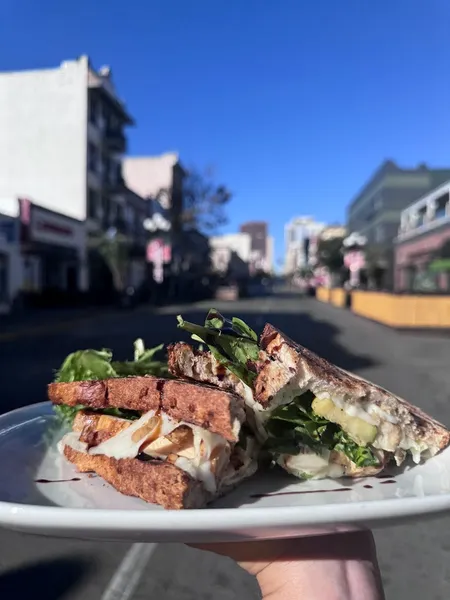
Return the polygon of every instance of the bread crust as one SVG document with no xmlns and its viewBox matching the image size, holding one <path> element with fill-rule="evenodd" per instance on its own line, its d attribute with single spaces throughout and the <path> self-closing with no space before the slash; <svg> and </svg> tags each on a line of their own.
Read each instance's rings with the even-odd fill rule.
<svg viewBox="0 0 450 600">
<path fill-rule="evenodd" d="M 195 384 L 184 381 L 165 379 L 148 376 L 144 377 L 114 378 L 100 381 L 86 381 L 66 383 L 52 383 L 48 385 L 48 397 L 52 403 L 71 406 L 82 405 L 92 409 L 118 408 L 138 411 L 143 413 L 152 410 L 162 410 L 175 419 L 193 424 L 221 435 L 230 442 L 238 442 L 240 425 L 245 419 L 244 402 L 242 398 L 228 391 L 218 389 L 215 387 Z"/>
<path fill-rule="evenodd" d="M 171 463 L 155 460 L 143 461 L 136 459 L 123 459 L 119 460 L 102 455 L 92 455 L 76 451 L 66 444 L 63 450 L 64 456 L 77 467 L 79 472 L 94 472 L 114 487 L 119 492 L 126 495 L 137 497 L 147 502 L 160 505 L 166 509 L 193 509 L 203 507 L 214 498 L 204 488 L 202 484 Z"/>
<path fill-rule="evenodd" d="M 266 361 L 260 368 L 255 385 L 255 399 L 269 409 L 271 402 L 284 386 L 301 381 L 301 385 L 315 393 L 326 392 L 335 397 L 345 396 L 348 403 L 356 404 L 364 402 L 370 402 L 398 421 L 402 428 L 411 438 L 441 449 L 450 444 L 450 432 L 445 426 L 415 406 L 381 387 L 336 366 L 295 342 L 271 324 L 266 324 L 260 338 L 261 348 L 266 351 L 271 360 Z"/>
</svg>

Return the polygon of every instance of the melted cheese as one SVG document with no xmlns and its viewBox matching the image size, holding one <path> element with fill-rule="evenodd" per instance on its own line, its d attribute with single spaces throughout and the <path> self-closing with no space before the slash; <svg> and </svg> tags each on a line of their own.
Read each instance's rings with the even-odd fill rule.
<svg viewBox="0 0 450 600">
<path fill-rule="evenodd" d="M 135 458 L 142 452 L 156 458 L 167 458 L 168 454 L 177 453 L 168 440 L 164 441 L 165 437 L 181 426 L 188 426 L 193 432 L 193 448 L 180 450 L 180 454 L 175 461 L 175 465 L 203 483 L 206 490 L 214 494 L 217 488 L 216 480 L 212 467 L 212 458 L 213 452 L 217 457 L 222 452 L 228 451 L 229 446 L 227 441 L 221 436 L 184 421 L 176 421 L 166 414 L 149 411 L 124 430 L 96 446 L 91 448 L 79 440 L 80 433 L 72 432 L 63 437 L 60 443 L 60 449 L 67 445 L 78 451 L 94 455 L 104 455 L 118 460 Z"/>
<path fill-rule="evenodd" d="M 416 464 L 419 464 L 421 460 L 421 456 L 423 452 L 430 450 L 427 444 L 423 443 L 418 443 L 410 438 L 406 437 L 400 442 L 399 447 L 403 450 L 408 451 L 411 453 L 413 460 Z"/>
<path fill-rule="evenodd" d="M 247 415 L 247 418 L 251 423 L 259 441 L 264 442 L 268 437 L 263 423 L 268 419 L 270 415 L 269 411 L 264 411 L 264 409 L 254 398 L 253 391 L 249 386 L 242 382 L 243 398 L 246 405 L 250 410 Z"/>
<path fill-rule="evenodd" d="M 369 404 L 367 407 L 367 411 L 368 413 L 377 415 L 382 419 L 394 425 L 399 423 L 399 419 L 396 417 L 387 413 L 387 412 L 383 410 L 377 405 L 373 404 Z"/>
<path fill-rule="evenodd" d="M 288 455 L 284 454 L 279 457 L 277 462 L 286 470 L 296 476 L 302 478 L 306 475 L 310 478 L 319 479 L 328 477 L 333 478 L 338 478 L 344 475 L 344 466 L 330 462 L 330 453 L 326 450 L 320 456 L 307 448 L 297 455 Z"/>
</svg>

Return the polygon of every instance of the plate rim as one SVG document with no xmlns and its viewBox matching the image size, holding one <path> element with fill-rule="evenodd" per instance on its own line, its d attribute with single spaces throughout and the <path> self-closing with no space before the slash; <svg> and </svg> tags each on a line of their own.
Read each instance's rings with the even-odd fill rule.
<svg viewBox="0 0 450 600">
<path fill-rule="evenodd" d="M 82 527 L 94 530 L 107 528 L 112 531 L 143 530 L 170 530 L 177 529 L 181 532 L 210 529 L 224 532 L 240 528 L 249 531 L 262 528 L 271 529 L 290 526 L 355 523 L 367 521 L 385 521 L 412 517 L 416 515 L 433 515 L 450 511 L 450 492 L 422 497 L 393 498 L 354 502 L 338 502 L 326 504 L 314 504 L 294 506 L 277 506 L 213 508 L 209 507 L 198 509 L 174 510 L 163 509 L 159 510 L 92 508 L 55 506 L 44 506 L 0 500 L 0 524 L 41 526 L 50 525 L 56 529 L 76 530 Z M 15 413 L 25 413 L 33 409 L 41 413 L 34 418 L 45 417 L 43 410 L 51 406 L 51 402 L 45 401 L 14 409 L 0 416 L 0 437 L 12 429 L 2 427 L 2 421 Z M 28 421 L 24 419 L 17 426 L 24 424 Z"/>
</svg>

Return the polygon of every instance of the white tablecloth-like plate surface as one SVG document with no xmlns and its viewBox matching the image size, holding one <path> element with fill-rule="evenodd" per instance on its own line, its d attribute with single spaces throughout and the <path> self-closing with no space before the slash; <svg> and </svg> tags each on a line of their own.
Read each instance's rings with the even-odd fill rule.
<svg viewBox="0 0 450 600">
<path fill-rule="evenodd" d="M 276 469 L 257 474 L 227 496 L 203 510 L 169 511 L 120 494 L 98 477 L 77 473 L 74 468 L 57 453 L 56 443 L 62 433 L 55 436 L 55 421 L 49 402 L 18 409 L 0 417 L 0 526 L 20 531 L 48 535 L 88 539 L 100 539 L 157 542 L 196 542 L 276 538 L 318 534 L 361 527 L 377 527 L 434 516 L 450 511 L 450 448 L 423 465 L 410 468 L 387 479 L 378 478 L 306 481 L 302 482 Z M 38 483 L 44 479 L 51 483 Z"/>
</svg>

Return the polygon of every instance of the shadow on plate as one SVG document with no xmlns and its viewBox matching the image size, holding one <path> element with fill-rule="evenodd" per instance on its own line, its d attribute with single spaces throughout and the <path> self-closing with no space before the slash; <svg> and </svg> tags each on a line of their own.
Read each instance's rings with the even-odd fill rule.
<svg viewBox="0 0 450 600">
<path fill-rule="evenodd" d="M 358 479 L 347 477 L 336 479 L 329 479 L 304 481 L 286 472 L 278 464 L 271 467 L 261 467 L 261 470 L 251 477 L 243 482 L 231 492 L 213 502 L 208 508 L 237 508 L 253 504 L 266 497 L 281 495 L 287 495 L 292 496 L 297 495 L 326 493 L 340 491 L 348 491 L 362 482 L 362 478 Z"/>
<path fill-rule="evenodd" d="M 68 592 L 79 586 L 92 569 L 92 563 L 77 556 L 68 556 L 55 559 L 45 560 L 13 569 L 0 575 L 0 598 L 13 598 L 17 600 L 28 600 L 37 590 L 40 597 L 49 600 L 58 600 L 67 596 Z"/>
</svg>

